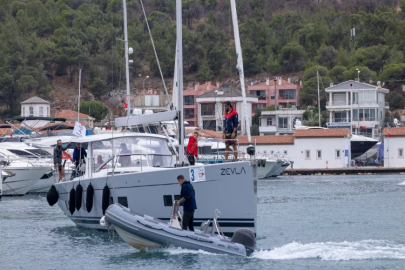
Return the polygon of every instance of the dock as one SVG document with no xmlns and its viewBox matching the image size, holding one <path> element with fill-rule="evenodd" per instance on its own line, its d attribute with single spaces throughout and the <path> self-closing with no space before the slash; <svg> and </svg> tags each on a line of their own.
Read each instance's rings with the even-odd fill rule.
<svg viewBox="0 0 405 270">
<path fill-rule="evenodd" d="M 303 169 L 286 169 L 283 174 L 286 175 L 361 175 L 382 174 L 405 174 L 405 167 L 396 168 L 374 167 L 358 167 L 356 168 L 352 167 L 347 168 L 325 168 Z"/>
</svg>

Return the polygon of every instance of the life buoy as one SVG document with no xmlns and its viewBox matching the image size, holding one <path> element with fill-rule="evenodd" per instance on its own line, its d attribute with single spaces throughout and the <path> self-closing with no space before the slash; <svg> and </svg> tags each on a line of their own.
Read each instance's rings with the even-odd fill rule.
<svg viewBox="0 0 405 270">
<path fill-rule="evenodd" d="M 76 193 L 74 188 L 72 186 L 71 192 L 70 190 L 69 201 L 69 210 L 72 215 L 73 215 L 73 214 L 75 210 L 75 193 Z"/>
<path fill-rule="evenodd" d="M 52 185 L 47 194 L 47 202 L 48 202 L 50 206 L 52 206 L 57 203 L 58 199 L 59 196 L 57 191 L 54 185 Z"/>
<path fill-rule="evenodd" d="M 106 185 L 103 189 L 102 201 L 102 205 L 103 215 L 105 214 L 105 210 L 107 209 L 110 203 L 110 191 L 108 185 Z"/>
<path fill-rule="evenodd" d="M 87 212 L 91 212 L 93 206 L 94 190 L 94 189 L 91 183 L 90 183 L 87 188 L 86 199 L 86 206 Z"/>
<path fill-rule="evenodd" d="M 82 199 L 83 189 L 80 183 L 79 183 L 77 187 L 76 188 L 75 206 L 77 210 L 80 210 L 82 203 Z"/>
</svg>

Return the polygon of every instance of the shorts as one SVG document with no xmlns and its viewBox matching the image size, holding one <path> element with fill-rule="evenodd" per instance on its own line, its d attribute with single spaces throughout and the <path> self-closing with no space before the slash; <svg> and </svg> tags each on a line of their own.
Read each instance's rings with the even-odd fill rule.
<svg viewBox="0 0 405 270">
<path fill-rule="evenodd" d="M 57 167 L 58 171 L 62 171 L 62 166 L 60 163 Z M 55 166 L 56 168 L 56 163 Z"/>
<path fill-rule="evenodd" d="M 195 165 L 195 156 L 190 154 L 189 153 L 188 160 L 190 164 L 191 165 Z"/>
<path fill-rule="evenodd" d="M 225 145 L 229 146 L 232 145 L 237 145 L 237 140 L 236 142 L 237 134 L 238 133 L 235 133 L 235 137 L 234 138 L 230 137 L 232 136 L 232 133 L 226 133 L 225 136 L 226 142 L 225 140 Z"/>
</svg>

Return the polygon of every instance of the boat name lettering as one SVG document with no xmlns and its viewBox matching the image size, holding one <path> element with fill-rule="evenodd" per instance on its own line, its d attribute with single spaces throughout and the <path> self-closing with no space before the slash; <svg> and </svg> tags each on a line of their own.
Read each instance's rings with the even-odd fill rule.
<svg viewBox="0 0 405 270">
<path fill-rule="evenodd" d="M 246 174 L 246 172 L 243 166 L 240 170 L 241 171 L 237 171 L 237 168 L 221 168 L 221 175 L 225 175 L 242 174 L 242 173 Z"/>
<path fill-rule="evenodd" d="M 227 248 L 233 250 L 237 251 L 240 249 L 238 247 L 230 245 L 227 245 Z"/>
</svg>

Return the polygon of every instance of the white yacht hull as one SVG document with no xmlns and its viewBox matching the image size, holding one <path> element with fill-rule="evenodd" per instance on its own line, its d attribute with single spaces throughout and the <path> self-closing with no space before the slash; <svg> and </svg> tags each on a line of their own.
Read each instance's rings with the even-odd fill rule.
<svg viewBox="0 0 405 270">
<path fill-rule="evenodd" d="M 169 220 L 171 205 L 166 202 L 174 202 L 174 196 L 180 194 L 180 187 L 177 181 L 177 176 L 181 174 L 190 181 L 190 170 L 198 166 L 190 167 L 153 169 L 153 171 L 132 173 L 125 173 L 112 176 L 96 178 L 94 174 L 91 183 L 94 189 L 94 198 L 92 211 L 88 213 L 85 206 L 87 189 L 90 179 L 81 179 L 80 183 L 83 188 L 83 200 L 81 210 L 75 210 L 72 216 L 69 210 L 69 192 L 79 184 L 78 180 L 57 183 L 55 186 L 59 195 L 58 205 L 67 216 L 79 226 L 95 229 L 106 229 L 98 224 L 103 215 L 102 208 L 102 199 L 103 189 L 107 183 L 110 189 L 110 203 L 117 202 L 139 213 L 156 217 L 163 220 Z M 246 162 L 234 162 L 236 163 L 218 164 L 199 166 L 205 168 L 206 181 L 192 182 L 196 193 L 197 209 L 194 216 L 195 226 L 199 226 L 203 222 L 210 218 L 215 209 L 219 209 L 222 213 L 219 223 L 225 234 L 232 235 L 235 230 L 242 227 L 248 228 L 256 232 L 257 186 L 257 175 L 256 166 Z"/>
<path fill-rule="evenodd" d="M 29 193 L 46 193 L 55 182 L 56 184 L 59 180 L 59 175 L 52 170 L 53 171 L 46 172 L 46 173 L 29 191 Z M 70 180 L 70 175 L 71 177 L 72 170 L 68 170 L 70 171 L 65 171 L 65 179 Z M 44 179 L 45 175 L 46 175 L 50 176 Z"/>
<path fill-rule="evenodd" d="M 266 164 L 265 167 L 261 166 L 257 168 L 258 170 L 258 178 L 261 179 L 266 179 L 274 177 L 280 176 L 289 165 L 289 163 L 285 161 L 275 160 L 266 160 Z"/>
<path fill-rule="evenodd" d="M 6 168 L 15 174 L 15 175 L 6 179 L 3 183 L 3 196 L 20 196 L 26 194 L 39 180 L 50 168 L 44 167 L 8 167 Z"/>
</svg>

